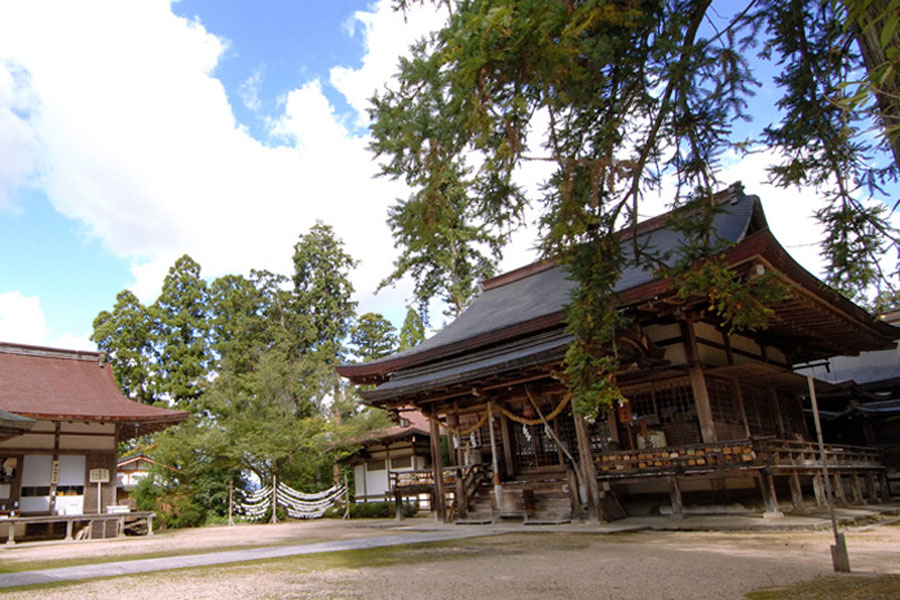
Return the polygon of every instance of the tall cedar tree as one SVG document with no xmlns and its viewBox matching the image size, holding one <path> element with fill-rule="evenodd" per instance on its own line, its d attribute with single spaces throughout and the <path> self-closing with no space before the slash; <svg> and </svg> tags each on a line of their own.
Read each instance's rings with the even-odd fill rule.
<svg viewBox="0 0 900 600">
<path fill-rule="evenodd" d="M 398 350 L 406 350 L 417 345 L 425 339 L 425 324 L 418 311 L 412 307 L 408 307 L 407 313 L 400 331 L 398 342 Z"/>
<path fill-rule="evenodd" d="M 153 384 L 152 340 L 151 336 L 152 324 L 150 313 L 131 291 L 125 289 L 117 295 L 112 312 L 102 310 L 93 322 L 93 331 L 91 338 L 112 366 L 118 384 L 123 393 L 134 400 L 146 404 L 152 404 L 156 401 L 155 388 Z"/>
<path fill-rule="evenodd" d="M 208 292 L 207 284 L 201 277 L 201 266 L 185 254 L 176 261 L 164 280 L 161 294 L 150 310 L 153 320 L 154 359 L 155 378 L 160 394 L 173 402 L 178 408 L 195 411 L 201 409 L 194 401 L 199 399 L 207 384 L 208 367 L 211 356 L 209 345 Z"/>
<path fill-rule="evenodd" d="M 386 356 L 397 350 L 398 340 L 393 324 L 382 315 L 370 312 L 360 316 L 351 330 L 350 337 L 351 343 L 354 347 L 353 351 L 356 356 L 364 361 L 368 361 Z"/>
<path fill-rule="evenodd" d="M 895 287 L 896 275 L 880 272 L 881 253 L 898 242 L 884 211 L 861 201 L 867 193 L 880 197 L 882 183 L 897 180 L 898 166 L 875 160 L 889 146 L 883 134 L 873 144 L 867 130 L 873 113 L 864 106 L 850 107 L 844 84 L 863 71 L 845 4 L 818 0 L 749 0 L 739 5 L 711 0 L 463 0 L 434 3 L 449 9 L 445 28 L 414 46 L 400 64 L 397 82 L 373 99 L 372 151 L 381 158 L 383 174 L 404 179 L 416 188 L 413 199 L 394 208 L 390 219 L 404 258 L 421 251 L 434 262 L 452 238 L 437 238 L 423 251 L 411 236 L 422 230 L 407 213 L 429 215 L 450 204 L 467 225 L 500 240 L 521 215 L 525 201 L 512 181 L 513 172 L 526 161 L 548 161 L 555 168 L 542 193 L 541 246 L 545 257 L 561 261 L 580 284 L 568 309 L 568 330 L 575 335 L 564 366 L 579 411 L 589 416 L 619 397 L 613 376 L 618 366 L 610 350 L 614 329 L 619 325 L 614 291 L 619 271 L 638 263 L 678 279 L 682 294 L 710 293 L 711 308 L 731 327 L 761 328 L 780 292 L 764 282 L 735 282 L 737 275 L 715 260 L 721 248 L 707 227 L 716 209 L 711 197 L 722 185 L 718 178 L 719 159 L 725 152 L 765 146 L 780 161 L 772 170 L 773 181 L 784 186 L 816 186 L 827 202 L 817 215 L 829 232 L 824 244 L 828 282 L 859 300 L 876 281 Z M 620 227 L 636 225 L 644 193 L 661 189 L 664 177 L 675 182 L 672 206 L 691 208 L 678 214 L 688 243 L 677 256 L 659 256 L 633 241 L 623 244 L 614 234 Z M 756 84 L 746 58 L 755 51 L 779 64 L 782 117 L 751 143 L 734 137 L 732 124 L 744 118 Z M 887 17 L 880 43 L 891 55 L 897 18 Z M 894 0 L 846 0 L 846 4 L 886 6 Z M 691 267 L 705 257 L 711 260 L 700 270 Z"/>
</svg>

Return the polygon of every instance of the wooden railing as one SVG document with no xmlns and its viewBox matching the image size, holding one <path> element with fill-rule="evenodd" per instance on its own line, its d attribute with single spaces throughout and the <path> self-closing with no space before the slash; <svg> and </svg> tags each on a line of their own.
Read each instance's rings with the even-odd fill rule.
<svg viewBox="0 0 900 600">
<path fill-rule="evenodd" d="M 434 485 L 433 469 L 422 469 L 424 470 L 406 471 L 391 471 L 389 474 L 389 479 L 392 489 L 415 488 L 422 488 Z M 452 486 L 455 480 L 457 467 L 452 466 L 442 468 L 443 480 L 446 486 Z"/>
<path fill-rule="evenodd" d="M 442 472 L 445 492 L 448 496 L 459 497 L 460 505 L 465 507 L 477 491 L 480 484 L 490 480 L 491 474 L 489 465 L 483 464 L 443 467 Z M 396 472 L 392 471 L 389 474 L 391 489 L 396 492 L 407 492 L 431 490 L 434 486 L 434 478 L 432 469 Z"/>
<path fill-rule="evenodd" d="M 724 442 L 606 452 L 594 458 L 599 478 L 612 478 L 624 476 L 701 472 L 718 470 L 774 468 L 780 470 L 797 470 L 814 469 L 820 467 L 818 447 L 815 442 L 769 439 L 746 439 Z M 826 445 L 826 459 L 830 468 L 840 470 L 877 469 L 883 468 L 878 449 L 839 445 Z"/>
<path fill-rule="evenodd" d="M 779 469 L 798 469 L 817 468 L 821 465 L 819 454 L 818 444 L 814 442 L 769 439 L 756 442 L 757 452 L 760 458 L 766 465 Z M 839 470 L 876 469 L 883 468 L 879 449 L 854 446 L 829 444 L 825 446 L 826 460 L 829 468 Z"/>
</svg>

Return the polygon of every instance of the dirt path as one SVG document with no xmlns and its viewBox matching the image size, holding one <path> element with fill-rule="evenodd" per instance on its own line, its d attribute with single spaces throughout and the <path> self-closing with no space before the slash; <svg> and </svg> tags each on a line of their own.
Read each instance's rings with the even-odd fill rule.
<svg viewBox="0 0 900 600">
<path fill-rule="evenodd" d="M 783 585 L 832 573 L 828 551 L 830 533 L 710 533 L 644 532 L 609 536 L 584 533 L 519 533 L 454 542 L 448 546 L 374 550 L 366 554 L 340 553 L 330 556 L 285 558 L 274 561 L 176 571 L 85 582 L 40 591 L 40 598 L 94 598 L 127 597 L 132 599 L 187 598 L 227 598 L 374 599 L 413 598 L 432 599 L 475 596 L 503 600 L 550 597 L 630 600 L 665 599 L 741 599 L 749 590 L 771 585 Z M 854 573 L 900 573 L 900 525 L 891 525 L 846 535 Z M 283 543 L 297 543 L 300 534 L 306 542 L 319 535 L 338 539 L 372 533 L 372 528 L 360 528 L 337 522 L 320 522 L 316 527 L 305 524 L 279 525 L 263 532 L 239 532 L 254 541 L 263 537 Z M 224 534 L 212 528 L 199 536 L 184 532 L 159 537 L 154 543 L 165 540 L 187 547 L 206 537 L 206 543 Z M 35 591 L 0 594 L 0 598 L 35 598 Z M 0 560 L 6 560 L 10 553 L 0 553 Z"/>
</svg>

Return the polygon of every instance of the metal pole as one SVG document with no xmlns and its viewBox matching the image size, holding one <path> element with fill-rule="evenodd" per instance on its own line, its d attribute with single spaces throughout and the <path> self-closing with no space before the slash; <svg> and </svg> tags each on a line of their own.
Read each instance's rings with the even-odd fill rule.
<svg viewBox="0 0 900 600">
<path fill-rule="evenodd" d="M 829 475 L 818 407 L 813 376 L 808 374 L 807 380 L 819 449 L 827 505 L 831 522 L 835 543 L 831 548 L 833 567 L 836 572 L 850 572 L 849 558 L 844 537 L 838 530 L 833 500 L 831 483 Z"/>
<path fill-rule="evenodd" d="M 487 407 L 489 431 L 492 454 L 492 468 L 493 472 L 492 477 L 493 481 L 496 504 L 498 511 L 502 510 L 503 506 L 502 486 L 500 480 L 498 462 L 498 454 L 495 436 L 493 415 L 492 413 L 491 402 L 487 402 Z"/>
</svg>

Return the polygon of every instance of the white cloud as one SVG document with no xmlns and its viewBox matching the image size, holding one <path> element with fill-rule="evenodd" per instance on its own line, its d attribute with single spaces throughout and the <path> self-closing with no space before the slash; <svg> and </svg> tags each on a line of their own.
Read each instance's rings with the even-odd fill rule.
<svg viewBox="0 0 900 600">
<path fill-rule="evenodd" d="M 0 205 L 14 206 L 14 190 L 26 184 L 39 186 L 59 212 L 84 224 L 87 232 L 132 266 L 135 293 L 146 303 L 153 300 L 170 265 L 183 253 L 190 254 L 210 277 L 261 268 L 290 274 L 292 245 L 318 218 L 334 226 L 350 253 L 363 261 L 354 278 L 361 310 L 380 311 L 402 320 L 404 299 L 410 295 L 410 285 L 371 295 L 397 255 L 385 220 L 387 206 L 410 193 L 402 184 L 375 177 L 377 166 L 358 127 L 366 123 L 367 100 L 389 81 L 409 43 L 442 22 L 446 15 L 430 6 L 415 7 L 406 17 L 392 10 L 390 0 L 381 0 L 369 12 L 356 12 L 348 22 L 350 34 L 363 36 L 365 52 L 359 68 L 333 67 L 329 81 L 298 81 L 295 89 L 284 91 L 283 113 L 268 122 L 281 146 L 263 145 L 237 124 L 223 86 L 212 74 L 228 43 L 196 22 L 174 16 L 167 0 L 128 3 L 110 0 L 87 3 L 18 2 L 0 4 Z M 794 255 L 815 253 L 803 245 L 821 236 L 809 227 L 796 227 L 805 217 L 791 193 L 779 193 L 763 184 L 762 167 L 747 158 L 729 169 L 726 180 L 743 179 L 749 192 L 762 196 L 777 236 Z M 503 266 L 510 269 L 533 259 L 531 230 L 520 233 Z M 342 118 L 328 101 L 323 87 L 331 85 L 344 95 L 356 114 Z M 246 81 L 244 102 L 253 110 L 262 70 Z M 546 165 L 526 167 L 521 177 L 533 188 L 543 178 Z"/>
<path fill-rule="evenodd" d="M 36 165 L 36 149 L 35 136 L 28 123 L 28 107 L 33 102 L 28 93 L 28 75 L 22 69 L 11 63 L 3 60 L 0 55 L 0 158 L 0 210 L 15 210 L 19 208 L 14 199 L 14 191 L 27 182 Z"/>
<path fill-rule="evenodd" d="M 260 66 L 255 69 L 252 73 L 239 87 L 239 94 L 246 108 L 251 111 L 256 112 L 260 110 L 261 106 L 261 101 L 259 97 L 259 89 L 261 85 L 264 71 L 264 67 Z"/>
<path fill-rule="evenodd" d="M 406 14 L 393 10 L 391 1 L 382 0 L 374 6 L 372 11 L 358 11 L 346 22 L 346 28 L 350 35 L 362 34 L 366 51 L 359 69 L 337 66 L 331 69 L 330 81 L 346 98 L 348 102 L 357 112 L 357 125 L 365 126 L 368 122 L 367 110 L 370 98 L 377 92 L 381 93 L 390 77 L 398 68 L 400 56 L 406 55 L 409 47 L 416 41 L 442 26 L 447 17 L 446 9 L 429 5 L 421 6 L 411 6 Z"/>
<path fill-rule="evenodd" d="M 19 291 L 0 293 L 0 341 L 7 342 L 40 345 L 45 344 L 48 337 L 48 329 L 39 297 L 31 296 L 26 297 Z"/>
<path fill-rule="evenodd" d="M 408 293 L 388 291 L 373 299 L 372 293 L 395 255 L 385 219 L 387 205 L 408 193 L 401 184 L 374 178 L 376 171 L 364 136 L 354 135 L 328 102 L 319 81 L 298 82 L 296 89 L 285 92 L 284 114 L 271 125 L 286 143 L 273 148 L 256 141 L 236 121 L 221 83 L 212 73 L 227 44 L 198 23 L 174 16 L 167 1 L 132 3 L 109 1 L 77 4 L 32 2 L 0 6 L 0 62 L 18 65 L 15 80 L 11 68 L 0 69 L 0 151 L 21 161 L 0 163 L 0 207 L 4 189 L 13 190 L 32 178 L 60 213 L 79 221 L 115 255 L 131 263 L 135 292 L 144 301 L 152 301 L 170 264 L 182 253 L 190 254 L 210 277 L 259 267 L 290 274 L 292 245 L 318 218 L 334 226 L 351 254 L 364 260 L 354 279 L 363 310 L 388 310 Z M 393 72 L 405 38 L 422 33 L 413 13 L 408 24 L 383 1 L 370 13 L 356 13 L 366 40 L 366 56 L 360 69 L 341 69 L 336 84 L 357 110 Z M 246 82 L 247 100 L 252 109 L 261 71 Z"/>
</svg>

